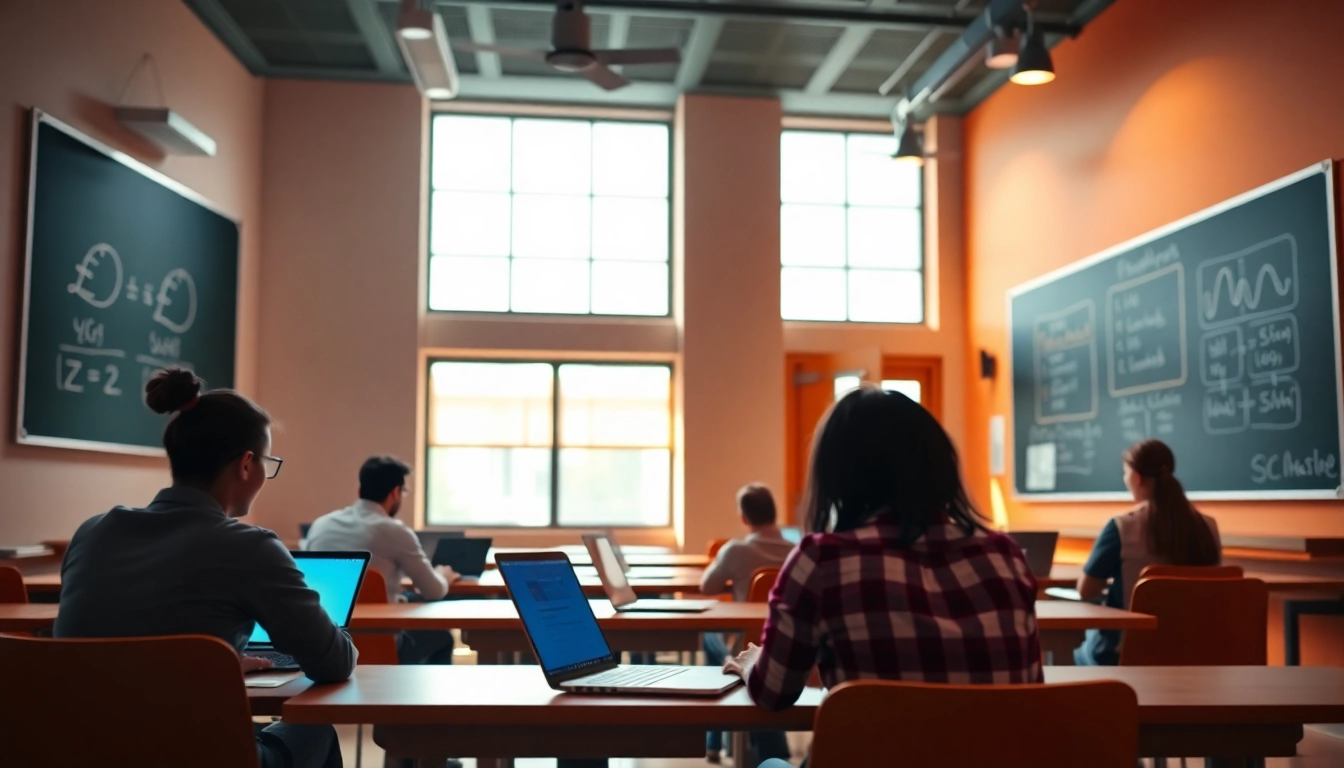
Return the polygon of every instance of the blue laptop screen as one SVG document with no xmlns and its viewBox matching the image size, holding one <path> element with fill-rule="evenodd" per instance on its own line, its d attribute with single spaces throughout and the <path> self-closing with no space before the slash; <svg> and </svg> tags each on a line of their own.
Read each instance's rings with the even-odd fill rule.
<svg viewBox="0 0 1344 768">
<path fill-rule="evenodd" d="M 337 625 L 343 627 L 347 624 L 357 593 L 365 562 L 362 558 L 354 559 L 316 558 L 296 557 L 296 563 L 304 575 L 307 585 L 319 594 L 320 603 Z M 267 644 L 271 642 L 268 634 L 258 622 L 255 626 L 248 643 Z"/>
<path fill-rule="evenodd" d="M 784 527 L 780 529 L 782 537 L 786 540 L 794 544 L 800 543 L 802 535 L 801 529 L 797 527 Z"/>
<path fill-rule="evenodd" d="M 511 560 L 498 563 L 544 671 L 552 675 L 561 674 L 610 661 L 611 652 L 594 616 L 571 564 L 565 559 L 550 560 Z"/>
</svg>

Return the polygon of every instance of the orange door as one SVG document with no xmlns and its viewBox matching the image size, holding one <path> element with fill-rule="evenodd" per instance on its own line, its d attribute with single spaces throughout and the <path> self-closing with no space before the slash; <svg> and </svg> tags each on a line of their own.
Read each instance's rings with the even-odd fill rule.
<svg viewBox="0 0 1344 768">
<path fill-rule="evenodd" d="M 832 356 L 827 354 L 792 353 L 786 355 L 785 375 L 786 429 L 786 486 L 781 516 L 785 524 L 798 524 L 796 513 L 805 486 L 813 434 L 818 423 L 834 399 L 834 364 Z"/>
</svg>

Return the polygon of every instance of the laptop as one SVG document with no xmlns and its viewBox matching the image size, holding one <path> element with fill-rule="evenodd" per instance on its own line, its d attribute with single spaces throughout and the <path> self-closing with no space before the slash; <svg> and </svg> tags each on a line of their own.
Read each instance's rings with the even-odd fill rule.
<svg viewBox="0 0 1344 768">
<path fill-rule="evenodd" d="M 619 665 L 586 599 L 574 568 L 563 552 L 521 552 L 497 554 L 496 562 L 548 684 L 554 689 L 579 693 L 639 693 L 714 696 L 739 684 L 741 679 L 714 666 Z"/>
<path fill-rule="evenodd" d="M 1057 544 L 1059 533 L 1055 532 L 1013 532 L 1007 533 L 1022 549 L 1032 574 L 1038 578 L 1044 578 L 1049 577 Z"/>
<path fill-rule="evenodd" d="M 317 592 L 322 606 L 334 622 L 343 629 L 348 628 L 351 616 L 370 558 L 368 551 L 298 551 L 291 553 L 308 586 Z M 267 671 L 300 669 L 293 657 L 276 650 L 268 634 L 261 624 L 256 623 L 243 654 L 268 659 L 274 665 Z"/>
<path fill-rule="evenodd" d="M 800 543 L 802 535 L 801 528 L 796 526 L 789 526 L 779 528 L 782 537 L 789 542 L 796 545 Z"/>
<path fill-rule="evenodd" d="M 464 578 L 479 578 L 486 568 L 487 555 L 492 543 L 492 538 L 451 537 L 438 539 L 431 561 L 434 566 L 447 565 Z"/>
<path fill-rule="evenodd" d="M 625 574 L 620 568 L 610 539 L 605 534 L 586 534 L 582 537 L 608 598 L 618 612 L 670 612 L 693 613 L 706 611 L 719 601 L 711 600 L 638 599 Z"/>
<path fill-rule="evenodd" d="M 629 575 L 631 567 L 625 558 L 622 550 L 617 540 L 613 529 L 606 529 L 605 534 L 611 545 L 621 572 Z"/>
<path fill-rule="evenodd" d="M 446 538 L 463 538 L 466 534 L 461 531 L 416 531 L 416 535 L 420 542 L 421 546 L 423 552 L 432 554 L 436 549 L 439 541 Z"/>
</svg>

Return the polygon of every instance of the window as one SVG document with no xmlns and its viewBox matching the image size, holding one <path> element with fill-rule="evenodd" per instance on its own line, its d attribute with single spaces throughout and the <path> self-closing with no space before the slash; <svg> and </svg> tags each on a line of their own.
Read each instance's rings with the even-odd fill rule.
<svg viewBox="0 0 1344 768">
<path fill-rule="evenodd" d="M 890 160 L 897 144 L 890 134 L 784 131 L 781 138 L 781 315 L 787 320 L 917 323 L 924 321 L 922 169 Z"/>
<path fill-rule="evenodd" d="M 670 524 L 672 436 L 671 369 L 667 365 L 523 362 L 435 361 L 429 366 L 429 436 L 426 510 L 428 525 L 481 526 L 659 526 Z"/>
<path fill-rule="evenodd" d="M 662 316 L 670 314 L 669 128 L 660 123 L 518 118 L 443 114 L 432 118 L 429 285 L 429 309 L 453 311 Z"/>
</svg>

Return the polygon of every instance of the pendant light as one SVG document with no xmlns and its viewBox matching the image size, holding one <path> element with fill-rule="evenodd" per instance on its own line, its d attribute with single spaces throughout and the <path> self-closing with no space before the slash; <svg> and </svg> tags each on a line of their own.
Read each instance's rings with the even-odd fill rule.
<svg viewBox="0 0 1344 768">
<path fill-rule="evenodd" d="M 1011 81 L 1020 85 L 1039 85 L 1048 83 L 1056 79 L 1050 53 L 1045 44 L 1043 36 L 1034 26 L 1034 14 L 1029 13 L 1027 19 L 1027 30 L 1022 39 L 1017 60 L 1010 77 Z"/>
</svg>

